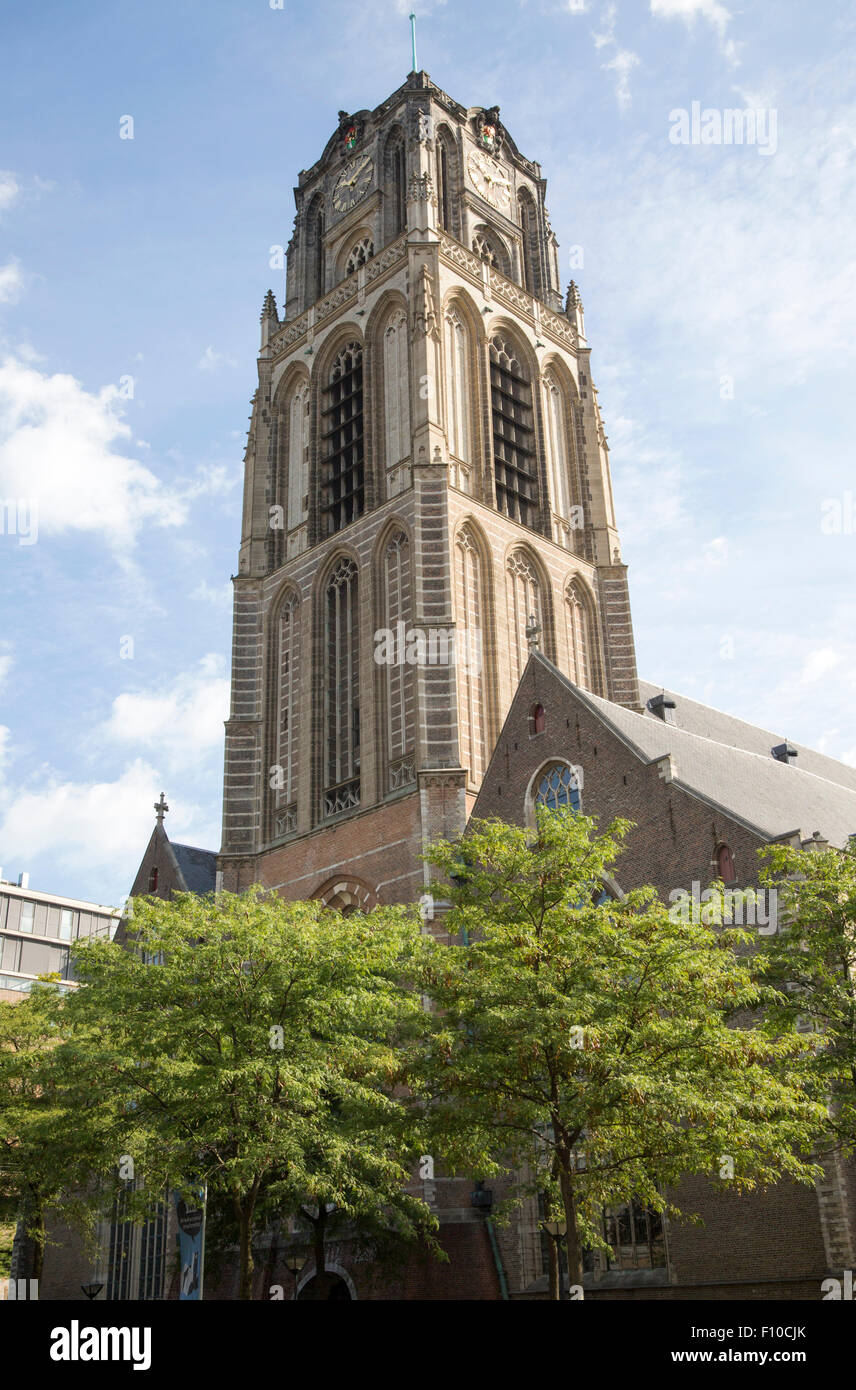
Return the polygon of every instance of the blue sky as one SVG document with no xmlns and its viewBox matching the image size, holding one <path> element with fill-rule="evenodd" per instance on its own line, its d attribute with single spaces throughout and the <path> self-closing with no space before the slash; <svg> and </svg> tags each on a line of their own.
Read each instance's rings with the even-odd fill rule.
<svg viewBox="0 0 856 1390">
<path fill-rule="evenodd" d="M 410 66 L 407 0 L 270 4 L 268 0 L 76 0 L 4 7 L 0 109 L 0 500 L 39 496 L 38 540 L 26 544 L 27 513 L 4 514 L 0 643 L 0 862 L 6 877 L 28 868 L 33 886 L 111 903 L 125 897 L 150 832 L 156 795 L 167 790 L 171 837 L 217 848 L 230 637 L 230 586 L 240 534 L 241 466 L 263 295 L 270 284 L 282 303 L 283 273 L 269 269 L 270 247 L 289 241 L 297 170 L 313 164 L 336 125 L 337 110 L 376 106 L 403 81 Z M 856 17 L 848 3 L 748 0 L 740 8 L 714 0 L 496 0 L 490 4 L 419 3 L 419 65 L 463 105 L 496 104 L 521 151 L 542 163 L 564 278 L 579 282 L 608 439 L 642 675 L 856 764 L 856 469 L 852 444 L 856 194 L 854 174 Z M 776 110 L 776 148 L 670 142 L 671 111 L 701 107 Z M 120 139 L 120 119 L 133 116 L 134 140 Z"/>
</svg>

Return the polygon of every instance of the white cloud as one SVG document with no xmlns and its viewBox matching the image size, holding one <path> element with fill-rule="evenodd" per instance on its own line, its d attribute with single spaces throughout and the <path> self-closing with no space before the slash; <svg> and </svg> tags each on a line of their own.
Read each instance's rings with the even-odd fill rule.
<svg viewBox="0 0 856 1390">
<path fill-rule="evenodd" d="M 214 371 L 223 365 L 234 367 L 238 365 L 236 359 L 215 351 L 213 347 L 208 345 L 197 365 L 199 371 Z"/>
<path fill-rule="evenodd" d="M 6 264 L 0 267 L 0 303 L 12 303 L 18 298 L 24 287 L 24 276 L 18 260 L 12 257 Z"/>
<path fill-rule="evenodd" d="M 19 789 L 7 809 L 0 828 L 0 836 L 7 862 L 14 860 L 24 868 L 40 854 L 50 854 L 52 863 L 63 866 L 84 858 L 89 872 L 128 861 L 129 847 L 137 846 L 140 858 L 151 831 L 152 813 L 149 808 L 158 793 L 156 770 L 138 759 L 113 781 L 78 783 L 55 779 L 36 789 Z"/>
<path fill-rule="evenodd" d="M 713 566 L 721 566 L 728 560 L 729 552 L 729 543 L 727 538 L 717 537 L 706 543 L 703 552 L 704 559 L 707 564 Z"/>
<path fill-rule="evenodd" d="M 602 16 L 603 29 L 599 32 L 593 32 L 592 36 L 596 50 L 615 42 L 616 4 L 610 3 L 605 6 Z"/>
<path fill-rule="evenodd" d="M 610 71 L 616 74 L 615 90 L 619 106 L 623 111 L 631 105 L 630 74 L 641 62 L 637 54 L 625 49 L 619 49 L 611 60 L 601 65 L 604 71 Z"/>
<path fill-rule="evenodd" d="M 842 653 L 831 648 L 821 648 L 807 654 L 799 679 L 802 683 L 817 682 L 842 663 Z"/>
<path fill-rule="evenodd" d="M 118 451 L 117 445 L 132 435 L 123 419 L 118 387 L 111 384 L 92 394 L 69 374 L 48 375 L 12 355 L 0 362 L 0 496 L 28 499 L 37 503 L 39 534 L 55 534 L 72 530 L 101 531 L 120 559 L 145 523 L 167 526 L 181 525 L 186 515 L 185 499 L 167 490 L 147 467 Z"/>
<path fill-rule="evenodd" d="M 206 602 L 217 608 L 231 608 L 233 596 L 233 587 L 230 581 L 217 586 L 212 586 L 202 579 L 190 595 L 191 599 Z"/>
<path fill-rule="evenodd" d="M 0 170 L 0 213 L 5 211 L 14 204 L 20 193 L 20 186 L 16 177 L 11 171 Z"/>
<path fill-rule="evenodd" d="M 787 133 L 774 156 L 762 160 L 751 147 L 682 147 L 669 144 L 665 111 L 662 146 L 642 154 L 632 167 L 606 179 L 602 205 L 588 209 L 601 238 L 597 253 L 605 265 L 631 255 L 639 273 L 620 286 L 622 323 L 656 324 L 658 333 L 685 344 L 687 361 L 719 363 L 719 372 L 732 376 L 739 399 L 749 400 L 748 383 L 775 371 L 787 385 L 822 366 L 840 370 L 856 352 L 851 306 L 856 300 L 856 262 L 852 254 L 852 228 L 856 218 L 856 185 L 847 161 L 856 145 L 856 118 L 845 109 L 834 109 L 823 123 L 793 97 Z M 623 182 L 620 219 L 614 216 L 617 181 Z M 597 178 L 605 179 L 601 156 Z"/>
<path fill-rule="evenodd" d="M 717 0 L 650 0 L 650 11 L 655 18 L 676 19 L 691 25 L 699 18 L 705 20 L 712 26 L 720 41 L 725 56 L 731 61 L 736 61 L 737 56 L 736 43 L 727 37 L 727 28 L 732 17 L 730 11 Z"/>
<path fill-rule="evenodd" d="M 229 709 L 229 682 L 224 672 L 224 661 L 219 655 L 207 655 L 193 672 L 180 674 L 167 690 L 156 693 L 122 693 L 113 702 L 111 716 L 103 728 L 102 736 L 119 743 L 140 745 L 139 752 L 181 766 L 218 747 L 224 739 L 223 724 Z"/>
</svg>

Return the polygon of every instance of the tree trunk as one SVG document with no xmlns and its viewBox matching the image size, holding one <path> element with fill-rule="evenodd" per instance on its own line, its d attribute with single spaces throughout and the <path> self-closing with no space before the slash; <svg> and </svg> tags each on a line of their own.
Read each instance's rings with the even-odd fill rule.
<svg viewBox="0 0 856 1390">
<path fill-rule="evenodd" d="M 548 1233 L 548 1297 L 550 1301 L 561 1300 L 559 1241 Z M 544 1217 L 545 1223 L 552 1218 L 552 1204 L 548 1194 L 544 1194 Z"/>
<path fill-rule="evenodd" d="M 253 1223 L 253 1207 L 244 1207 L 236 1196 L 234 1203 L 240 1231 L 239 1256 L 239 1282 L 238 1299 L 244 1301 L 252 1301 L 252 1284 L 254 1265 L 251 1246 Z"/>
<path fill-rule="evenodd" d="M 315 1276 L 318 1280 L 325 1274 L 325 1229 L 327 1212 L 323 1203 L 319 1202 L 318 1207 L 318 1217 L 313 1226 L 315 1269 Z"/>
<path fill-rule="evenodd" d="M 583 1271 L 582 1266 L 582 1254 L 577 1227 L 576 1214 L 576 1204 L 571 1175 L 562 1161 L 560 1167 L 560 1185 L 566 1225 L 566 1244 L 569 1282 L 573 1291 L 575 1285 L 578 1292 L 570 1294 L 572 1298 L 583 1299 L 582 1286 Z"/>
<path fill-rule="evenodd" d="M 46 1236 L 44 1208 L 40 1199 L 36 1198 L 33 1203 L 30 1216 L 30 1227 L 32 1234 L 33 1245 L 32 1268 L 32 1277 L 39 1281 L 42 1277 Z"/>
</svg>

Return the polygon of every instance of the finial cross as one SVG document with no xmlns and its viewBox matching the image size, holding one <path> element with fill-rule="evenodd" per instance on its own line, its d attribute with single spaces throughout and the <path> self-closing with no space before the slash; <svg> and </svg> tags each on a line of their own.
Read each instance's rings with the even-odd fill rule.
<svg viewBox="0 0 856 1390">
<path fill-rule="evenodd" d="M 153 804 L 157 814 L 157 824 L 162 825 L 165 813 L 170 810 L 165 798 L 165 794 L 161 791 L 159 802 Z"/>
<path fill-rule="evenodd" d="M 537 621 L 535 615 L 530 615 L 528 623 L 525 631 L 525 635 L 530 650 L 538 649 L 538 639 L 542 631 L 541 626 Z"/>
</svg>

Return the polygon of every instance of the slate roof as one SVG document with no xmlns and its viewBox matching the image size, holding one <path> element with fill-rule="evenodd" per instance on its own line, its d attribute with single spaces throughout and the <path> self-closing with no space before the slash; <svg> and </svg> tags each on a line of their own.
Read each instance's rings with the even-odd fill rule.
<svg viewBox="0 0 856 1390">
<path fill-rule="evenodd" d="M 856 770 L 797 744 L 799 757 L 789 765 L 773 759 L 770 749 L 784 739 L 672 692 L 665 692 L 676 702 L 675 724 L 668 724 L 647 710 L 642 715 L 579 689 L 540 653 L 531 658 L 540 661 L 647 763 L 671 754 L 673 780 L 685 790 L 712 803 L 769 840 L 798 832 L 806 840 L 816 832 L 841 848 L 856 831 Z M 640 681 L 643 702 L 664 688 Z"/>
<path fill-rule="evenodd" d="M 170 846 L 187 890 L 199 894 L 213 892 L 215 888 L 217 853 L 169 841 Z"/>
</svg>

